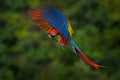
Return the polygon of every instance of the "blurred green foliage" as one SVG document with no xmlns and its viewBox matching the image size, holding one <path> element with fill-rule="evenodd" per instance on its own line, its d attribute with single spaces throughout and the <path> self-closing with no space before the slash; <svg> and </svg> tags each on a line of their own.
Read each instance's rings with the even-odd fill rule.
<svg viewBox="0 0 120 80">
<path fill-rule="evenodd" d="M 120 58 L 120 0 L 9 0 L 3 1 L 5 0 L 0 0 L 0 56 L 0 80 L 119 80 L 120 78 L 120 62 L 119 64 Z M 70 47 L 65 47 L 65 49 L 60 49 L 55 46 L 55 41 L 48 38 L 47 35 L 32 22 L 27 15 L 27 11 L 32 8 L 38 8 L 42 6 L 43 5 L 50 5 L 58 9 L 63 12 L 65 16 L 69 17 L 73 25 L 73 28 L 75 32 L 73 35 L 73 38 L 79 46 L 83 52 L 91 58 L 91 59 L 100 64 L 107 66 L 105 69 L 97 70 L 94 69 L 84 63 L 76 56 L 74 54 L 69 48 Z"/>
</svg>

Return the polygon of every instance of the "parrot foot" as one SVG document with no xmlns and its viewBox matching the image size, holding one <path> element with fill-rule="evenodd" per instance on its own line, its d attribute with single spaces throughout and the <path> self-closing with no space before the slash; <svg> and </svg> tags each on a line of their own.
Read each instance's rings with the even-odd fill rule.
<svg viewBox="0 0 120 80">
<path fill-rule="evenodd" d="M 64 49 L 64 45 L 60 43 L 56 43 L 56 46 L 60 48 Z"/>
</svg>

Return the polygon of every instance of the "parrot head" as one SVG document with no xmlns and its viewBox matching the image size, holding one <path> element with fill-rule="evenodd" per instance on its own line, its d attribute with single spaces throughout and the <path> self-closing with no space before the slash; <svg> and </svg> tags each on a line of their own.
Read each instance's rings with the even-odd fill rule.
<svg viewBox="0 0 120 80">
<path fill-rule="evenodd" d="M 57 37 L 55 36 L 59 35 L 58 31 L 54 29 L 52 29 L 47 32 L 49 33 L 47 33 L 50 38 L 53 37 Z"/>
</svg>

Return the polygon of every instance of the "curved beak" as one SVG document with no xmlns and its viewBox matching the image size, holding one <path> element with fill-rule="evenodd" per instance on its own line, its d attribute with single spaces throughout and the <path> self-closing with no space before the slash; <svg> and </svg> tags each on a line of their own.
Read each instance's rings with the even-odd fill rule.
<svg viewBox="0 0 120 80">
<path fill-rule="evenodd" d="M 49 38 L 52 38 L 51 35 L 48 35 Z"/>
</svg>

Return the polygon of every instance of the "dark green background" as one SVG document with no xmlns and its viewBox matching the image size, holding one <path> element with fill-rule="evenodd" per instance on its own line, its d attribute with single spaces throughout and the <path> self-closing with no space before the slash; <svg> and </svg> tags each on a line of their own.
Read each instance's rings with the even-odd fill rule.
<svg viewBox="0 0 120 80">
<path fill-rule="evenodd" d="M 0 0 L 0 80 L 119 80 L 120 78 L 120 0 Z M 71 20 L 73 27 L 74 31 L 73 38 L 78 45 L 84 53 L 97 63 L 107 66 L 105 69 L 96 70 L 83 62 L 76 56 L 74 54 L 69 47 L 65 47 L 65 49 L 59 49 L 55 44 L 55 40 L 48 38 L 44 31 L 38 28 L 35 23 L 31 21 L 27 15 L 28 10 L 32 8 L 39 8 L 44 5 L 49 5 L 54 7 L 58 9 L 63 12 L 63 14 Z"/>
</svg>

